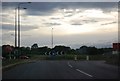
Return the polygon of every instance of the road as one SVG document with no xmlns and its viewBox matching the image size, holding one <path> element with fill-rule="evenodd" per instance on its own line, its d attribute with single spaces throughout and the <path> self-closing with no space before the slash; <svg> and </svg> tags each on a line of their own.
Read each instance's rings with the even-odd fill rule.
<svg viewBox="0 0 120 81">
<path fill-rule="evenodd" d="M 12 68 L 11 69 L 4 72 L 3 73 L 3 79 L 117 79 L 118 77 L 118 67 L 116 66 L 105 64 L 104 61 L 36 61 L 38 62 L 34 62 L 26 64 L 22 64 Z"/>
</svg>

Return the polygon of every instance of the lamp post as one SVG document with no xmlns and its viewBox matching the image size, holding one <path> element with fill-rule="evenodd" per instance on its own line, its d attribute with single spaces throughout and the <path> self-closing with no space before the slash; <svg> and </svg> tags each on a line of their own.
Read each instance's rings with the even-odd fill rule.
<svg viewBox="0 0 120 81">
<path fill-rule="evenodd" d="M 17 10 L 18 8 L 16 6 L 15 11 L 15 47 L 17 47 L 17 28 L 18 30 L 17 26 L 18 22 L 17 24 Z M 22 8 L 25 9 L 27 8 Z"/>
<path fill-rule="evenodd" d="M 18 47 L 20 47 L 20 6 L 23 4 L 27 4 L 32 2 L 28 2 L 26 3 L 19 3 L 18 6 Z M 25 7 L 24 9 L 26 9 Z"/>
<path fill-rule="evenodd" d="M 20 49 L 19 51 L 16 47 L 20 47 L 18 44 L 17 46 L 18 42 L 17 44 L 18 39 L 17 41 L 18 36 L 17 38 L 17 33 L 19 33 L 17 30 L 18 28 L 17 29 L 18 25 L 18 21 L 17 23 L 18 15 L 17 11 L 18 7 L 16 7 L 15 10 L 15 48 L 14 55 L 15 53 L 14 58 L 15 60 L 16 56 L 17 58 L 20 53 Z M 25 8 L 24 8 L 22 9 L 27 9 Z M 19 35 L 20 35 L 21 34 L 19 34 Z"/>
<path fill-rule="evenodd" d="M 53 29 L 52 27 L 51 34 L 51 40 L 52 50 L 53 48 Z"/>
<path fill-rule="evenodd" d="M 53 45 L 53 28 L 52 26 L 51 33 L 51 44 L 52 48 L 51 52 L 52 56 L 53 56 L 54 56 Z M 52 58 L 53 58 L 54 57 L 52 57 Z"/>
<path fill-rule="evenodd" d="M 15 9 L 15 47 L 17 47 L 17 6 Z"/>
</svg>

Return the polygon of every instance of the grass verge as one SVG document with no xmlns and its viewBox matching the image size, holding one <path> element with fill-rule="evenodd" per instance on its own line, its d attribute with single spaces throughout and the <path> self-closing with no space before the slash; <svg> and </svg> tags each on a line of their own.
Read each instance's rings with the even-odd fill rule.
<svg viewBox="0 0 120 81">
<path fill-rule="evenodd" d="M 2 63 L 2 71 L 4 71 L 9 69 L 17 65 L 27 63 L 33 62 L 33 60 L 27 59 L 5 59 L 7 60 L 3 60 Z"/>
</svg>

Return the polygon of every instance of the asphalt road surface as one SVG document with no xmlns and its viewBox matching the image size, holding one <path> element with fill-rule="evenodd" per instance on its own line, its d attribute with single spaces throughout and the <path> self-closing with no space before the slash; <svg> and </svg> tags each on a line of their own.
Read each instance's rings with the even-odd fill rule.
<svg viewBox="0 0 120 81">
<path fill-rule="evenodd" d="M 2 79 L 118 79 L 118 67 L 116 66 L 105 64 L 104 61 L 39 61 L 35 62 L 26 64 L 22 64 L 12 68 L 11 69 L 4 72 L 3 73 L 2 77 L 4 78 Z"/>
</svg>

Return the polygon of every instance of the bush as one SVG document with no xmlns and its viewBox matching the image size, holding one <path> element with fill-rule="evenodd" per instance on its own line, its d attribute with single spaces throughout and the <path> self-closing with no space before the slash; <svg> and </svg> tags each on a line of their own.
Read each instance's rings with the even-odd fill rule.
<svg viewBox="0 0 120 81">
<path fill-rule="evenodd" d="M 105 61 L 106 59 L 106 63 L 107 63 L 115 65 L 119 65 L 119 55 L 115 54 L 116 55 L 112 55 L 106 56 Z"/>
</svg>

